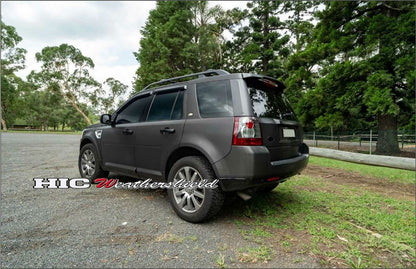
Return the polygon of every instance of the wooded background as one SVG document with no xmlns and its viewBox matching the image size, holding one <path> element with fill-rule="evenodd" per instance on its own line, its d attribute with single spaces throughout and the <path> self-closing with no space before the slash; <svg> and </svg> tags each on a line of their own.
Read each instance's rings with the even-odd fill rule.
<svg viewBox="0 0 416 269">
<path fill-rule="evenodd" d="M 131 95 L 153 82 L 165 78 L 212 69 L 222 69 L 232 72 L 254 72 L 278 78 L 287 86 L 285 91 L 306 131 L 326 131 L 336 134 L 358 130 L 378 130 L 377 152 L 383 154 L 398 153 L 397 132 L 414 132 L 415 126 L 415 2 L 381 1 L 252 1 L 238 9 L 224 10 L 213 2 L 211 6 L 205 1 L 160 1 L 150 13 L 145 26 L 141 30 L 142 38 L 137 52 L 133 52 L 138 62 L 138 67 Z M 1 63 L 1 86 L 2 130 L 21 121 L 31 126 L 80 130 L 97 121 L 100 113 L 111 112 L 123 101 L 118 98 L 130 88 L 115 78 L 109 78 L 101 84 L 89 74 L 95 63 L 78 49 L 68 44 L 55 45 L 45 48 L 36 54 L 37 61 L 42 64 L 42 70 L 38 72 L 33 71 L 25 78 L 17 77 L 16 72 L 24 68 L 26 50 L 17 45 L 22 39 L 15 28 L 2 22 L 1 27 L 2 58 Z"/>
</svg>

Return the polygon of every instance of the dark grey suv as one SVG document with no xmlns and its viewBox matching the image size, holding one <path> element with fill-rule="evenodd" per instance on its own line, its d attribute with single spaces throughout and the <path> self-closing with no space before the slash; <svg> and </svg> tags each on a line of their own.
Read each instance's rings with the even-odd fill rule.
<svg viewBox="0 0 416 269">
<path fill-rule="evenodd" d="M 283 93 L 284 85 L 275 79 L 261 75 L 240 73 L 232 74 L 222 70 L 207 70 L 207 71 L 159 81 L 151 84 L 130 99 L 111 115 L 105 114 L 101 116 L 101 124 L 90 126 L 84 130 L 80 144 L 79 169 L 82 177 L 92 179 L 107 177 L 110 171 L 143 179 L 149 178 L 157 182 L 165 181 L 174 183 L 183 180 L 196 182 L 206 179 L 211 181 L 219 179 L 218 188 L 168 188 L 168 194 L 172 207 L 181 218 L 193 222 L 199 222 L 211 217 L 219 211 L 223 203 L 225 192 L 246 190 L 269 191 L 288 178 L 298 173 L 307 165 L 309 154 L 308 146 L 303 143 L 301 126 Z"/>
</svg>

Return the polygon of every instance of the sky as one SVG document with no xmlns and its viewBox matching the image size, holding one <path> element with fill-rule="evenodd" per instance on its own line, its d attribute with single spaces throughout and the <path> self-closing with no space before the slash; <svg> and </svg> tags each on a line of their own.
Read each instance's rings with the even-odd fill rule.
<svg viewBox="0 0 416 269">
<path fill-rule="evenodd" d="M 4 23 L 15 27 L 17 32 L 23 39 L 17 46 L 27 49 L 26 68 L 16 74 L 24 78 L 33 70 L 40 71 L 40 64 L 36 62 L 35 54 L 47 46 L 58 46 L 64 43 L 70 44 L 81 50 L 84 55 L 89 57 L 94 61 L 95 67 L 91 73 L 95 79 L 102 83 L 108 78 L 112 77 L 119 80 L 131 89 L 134 76 L 139 65 L 132 52 L 138 52 L 141 37 L 140 30 L 145 24 L 150 11 L 156 7 L 156 1 L 41 1 L 1 1 L 1 16 Z M 235 7 L 246 8 L 245 2 L 239 1 L 213 1 L 210 5 L 219 4 L 225 9 L 230 9 Z"/>
</svg>

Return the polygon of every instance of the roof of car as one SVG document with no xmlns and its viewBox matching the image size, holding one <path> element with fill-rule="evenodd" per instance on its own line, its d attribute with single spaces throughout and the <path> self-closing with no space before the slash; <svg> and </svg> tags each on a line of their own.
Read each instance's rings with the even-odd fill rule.
<svg viewBox="0 0 416 269">
<path fill-rule="evenodd" d="M 283 84 L 274 78 L 262 75 L 250 73 L 230 73 L 226 71 L 218 69 L 218 70 L 209 69 L 203 72 L 194 73 L 182 76 L 175 77 L 161 80 L 147 85 L 144 89 L 133 96 L 134 97 L 151 94 L 155 92 L 162 91 L 166 91 L 170 89 L 176 89 L 182 86 L 186 89 L 186 85 L 190 83 L 201 82 L 216 80 L 232 79 L 241 78 L 251 78 L 266 79 L 271 80 L 277 83 L 281 88 L 286 88 Z M 193 79 L 189 79 L 193 77 L 197 77 Z"/>
</svg>

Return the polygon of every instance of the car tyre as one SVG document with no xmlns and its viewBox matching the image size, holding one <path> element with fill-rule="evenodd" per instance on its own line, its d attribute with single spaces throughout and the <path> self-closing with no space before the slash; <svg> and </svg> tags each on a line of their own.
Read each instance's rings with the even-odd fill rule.
<svg viewBox="0 0 416 269">
<path fill-rule="evenodd" d="M 216 188 L 168 188 L 168 194 L 169 200 L 174 211 L 184 220 L 195 223 L 201 222 L 209 219 L 219 212 L 224 202 L 225 194 L 218 185 Z M 178 160 L 172 167 L 169 172 L 168 181 L 174 183 L 182 179 L 190 180 L 196 182 L 205 179 L 211 182 L 215 179 L 215 175 L 209 162 L 204 157 L 198 156 L 189 156 Z"/>
<path fill-rule="evenodd" d="M 95 184 L 94 180 L 98 178 L 104 178 L 108 177 L 109 172 L 102 169 L 98 155 L 98 154 L 93 144 L 90 143 L 85 145 L 81 148 L 78 163 L 79 170 L 81 177 L 89 179 L 91 184 Z"/>
</svg>

